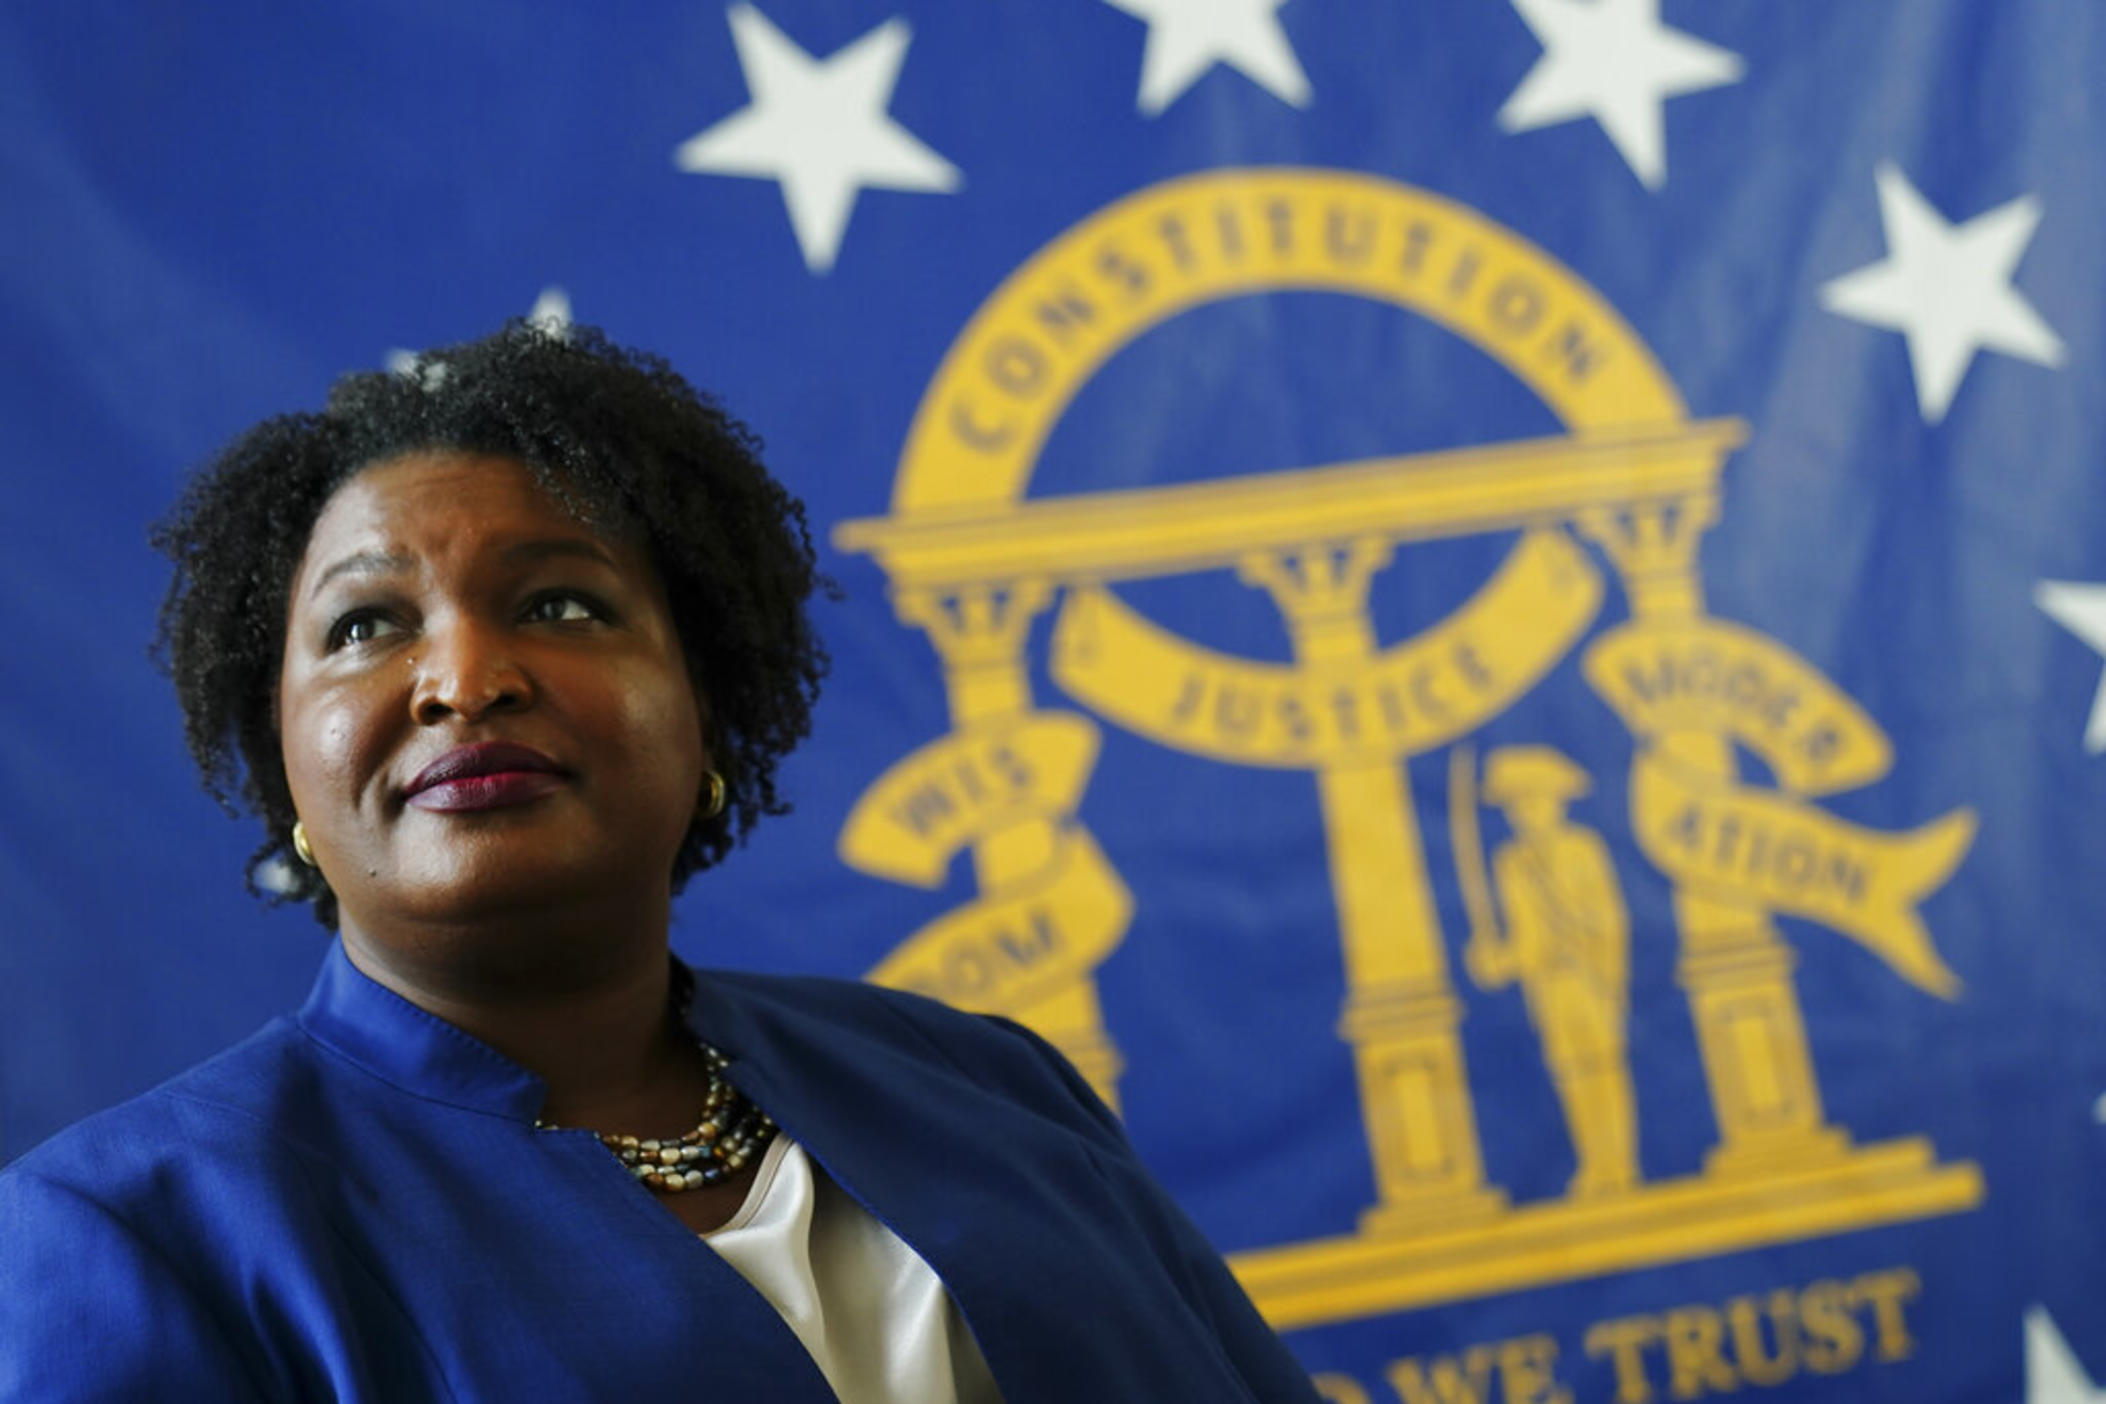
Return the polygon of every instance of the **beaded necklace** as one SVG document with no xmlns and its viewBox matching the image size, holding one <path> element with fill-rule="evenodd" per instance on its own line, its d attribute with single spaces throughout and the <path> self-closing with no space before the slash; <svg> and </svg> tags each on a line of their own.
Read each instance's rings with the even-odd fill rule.
<svg viewBox="0 0 2106 1404">
<path fill-rule="evenodd" d="M 604 1132 L 594 1134 L 644 1186 L 657 1192 L 679 1192 L 716 1184 L 735 1174 L 774 1139 L 778 1129 L 770 1117 L 747 1098 L 723 1074 L 729 1062 L 721 1052 L 698 1038 L 694 1041 L 707 1062 L 709 1078 L 700 1122 L 689 1131 L 674 1138 L 647 1138 Z M 692 977 L 682 978 L 676 991 L 676 1004 L 683 1017 L 692 994 Z M 559 1129 L 537 1119 L 537 1129 Z"/>
<path fill-rule="evenodd" d="M 596 1133 L 600 1142 L 615 1154 L 647 1188 L 669 1193 L 713 1185 L 736 1173 L 776 1136 L 776 1124 L 722 1075 L 727 1061 L 718 1050 L 697 1041 L 711 1069 L 701 1122 L 678 1138 L 640 1139 L 632 1135 Z"/>
</svg>

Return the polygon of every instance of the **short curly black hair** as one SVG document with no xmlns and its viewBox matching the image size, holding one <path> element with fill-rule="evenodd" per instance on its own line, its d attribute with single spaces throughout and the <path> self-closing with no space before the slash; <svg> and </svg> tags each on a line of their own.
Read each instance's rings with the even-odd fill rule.
<svg viewBox="0 0 2106 1404">
<path fill-rule="evenodd" d="M 707 699 L 709 750 L 731 793 L 725 813 L 690 827 L 670 878 L 676 892 L 690 874 L 721 859 L 760 816 L 788 810 L 776 787 L 776 765 L 806 734 L 827 660 L 805 611 L 819 576 L 802 504 L 765 472 L 757 438 L 658 357 L 617 346 L 592 327 L 551 328 L 517 319 L 487 338 L 425 353 L 400 372 L 351 373 L 335 383 L 322 412 L 275 416 L 246 432 L 200 469 L 151 540 L 175 565 L 153 653 L 179 692 L 188 746 L 210 794 L 232 812 L 238 800 L 262 819 L 268 836 L 247 865 L 250 890 L 273 900 L 311 900 L 318 920 L 334 929 L 337 901 L 317 869 L 292 861 L 293 805 L 285 776 L 276 705 L 290 587 L 314 523 L 336 489 L 363 468 L 415 451 L 452 449 L 518 460 L 560 504 L 591 525 L 643 539 L 661 576 L 691 672 Z"/>
</svg>

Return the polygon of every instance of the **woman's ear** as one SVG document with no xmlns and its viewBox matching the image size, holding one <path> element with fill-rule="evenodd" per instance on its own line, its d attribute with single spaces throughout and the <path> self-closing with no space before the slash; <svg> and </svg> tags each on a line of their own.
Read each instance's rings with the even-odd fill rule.
<svg viewBox="0 0 2106 1404">
<path fill-rule="evenodd" d="M 694 660 L 689 658 L 687 670 L 695 701 L 703 751 L 704 770 L 713 770 L 725 776 L 727 780 L 734 778 L 727 763 L 729 750 L 728 739 L 719 723 L 708 693 Z"/>
</svg>

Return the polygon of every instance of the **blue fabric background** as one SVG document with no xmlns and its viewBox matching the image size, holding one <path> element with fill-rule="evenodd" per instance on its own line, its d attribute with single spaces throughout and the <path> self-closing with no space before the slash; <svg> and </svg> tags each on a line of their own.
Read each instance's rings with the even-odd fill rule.
<svg viewBox="0 0 2106 1404">
<path fill-rule="evenodd" d="M 1305 108 L 1218 64 L 1153 117 L 1135 108 L 1144 24 L 1098 0 L 764 0 L 767 20 L 821 59 L 899 13 L 914 33 L 889 112 L 964 173 L 954 194 L 863 190 L 831 271 L 807 268 L 773 181 L 679 172 L 672 150 L 750 100 L 721 4 L 229 4 L 205 8 L 92 3 L 11 8 L 0 21 L 0 596 L 12 619 L 0 655 L 0 1157 L 167 1076 L 298 1002 L 324 946 L 303 911 L 263 909 L 240 890 L 253 826 L 220 815 L 191 778 L 170 693 L 145 656 L 165 575 L 143 539 L 191 466 L 261 415 L 317 404 L 337 372 L 488 330 L 560 286 L 580 319 L 663 354 L 753 425 L 818 531 L 886 512 L 907 425 L 945 349 L 995 285 L 1046 242 L 1115 199 L 1169 177 L 1230 166 L 1291 165 L 1365 171 L 1447 196 L 1549 251 L 1631 322 L 1697 416 L 1747 419 L 1701 559 L 1710 610 L 1796 649 L 1875 716 L 1895 742 L 1894 772 L 1830 808 L 1888 831 L 1971 806 L 1981 833 L 1923 915 L 1965 992 L 1934 1000 L 1834 933 L 1786 922 L 1828 1116 L 1863 1142 L 1916 1134 L 1983 1171 L 1987 1199 L 1974 1212 L 1300 1330 L 1303 1359 L 1384 1399 L 1386 1361 L 1542 1330 L 1557 1335 L 1577 1398 L 1615 1397 L 1606 1361 L 1581 1354 L 1587 1323 L 1908 1263 L 1921 1275 L 1911 1358 L 1778 1386 L 1803 1399 L 2011 1400 L 2025 1392 L 2024 1312 L 2042 1303 L 2094 1377 L 2106 1378 L 2100 1095 L 2106 1084 L 2106 761 L 2082 745 L 2102 658 L 2033 603 L 2039 581 L 2106 581 L 2105 11 L 2065 0 L 1864 0 L 1848 5 L 1666 0 L 1662 21 L 1741 56 L 1741 80 L 1665 101 L 1666 180 L 1647 189 L 1593 119 L 1507 133 L 1495 116 L 1543 48 L 1510 5 L 1288 0 L 1278 19 L 1312 85 Z M 1232 1252 L 1347 1232 L 1372 1193 L 1351 1064 L 1333 1030 L 1342 993 L 1321 821 L 1307 776 L 1195 762 L 1109 725 L 1082 816 L 1138 898 L 1134 924 L 1099 976 L 1133 1139 L 1206 1231 Z M 1557 432 L 1556 420 L 1478 350 L 1409 314 L 1325 295 L 1277 295 L 1200 308 L 1127 347 L 1077 401 L 1046 451 L 1032 494 L 1118 489 Z M 934 894 L 857 874 L 834 855 L 848 809 L 880 772 L 950 724 L 929 643 L 895 618 L 874 562 L 821 545 L 846 597 L 818 611 L 836 663 L 813 737 L 787 770 L 796 807 L 682 899 L 676 944 L 700 963 L 856 975 L 973 889 L 965 872 Z M 1925 415 L 1903 336 L 1823 309 L 1822 286 L 1888 255 L 1873 172 L 1889 161 L 1954 225 L 2029 194 L 2043 213 L 2011 281 L 2063 342 L 2059 367 L 1982 351 L 1941 418 Z M 1633 920 L 1632 1049 L 1647 1177 L 1693 1174 L 1713 1137 L 1660 878 L 1626 837 L 1612 840 Z M 1487 1160 L 1517 1202 L 1560 1192 L 1571 1152 L 1518 999 L 1475 998 L 1466 1028 Z M 1605 780 L 1581 815 L 1615 835 L 1628 742 L 1568 664 L 1501 726 L 1507 740 L 1555 734 Z M 1188 636 L 1250 657 L 1286 659 L 1288 642 L 1263 597 L 1186 579 L 1132 588 L 1127 597 Z M 1481 581 L 1497 552 L 1465 541 L 1418 555 L 1380 603 L 1386 637 L 1419 629 Z M 1438 764 L 1411 773 L 1428 829 L 1443 812 Z M 1464 931 L 1445 856 L 1432 861 L 1453 940 Z"/>
</svg>

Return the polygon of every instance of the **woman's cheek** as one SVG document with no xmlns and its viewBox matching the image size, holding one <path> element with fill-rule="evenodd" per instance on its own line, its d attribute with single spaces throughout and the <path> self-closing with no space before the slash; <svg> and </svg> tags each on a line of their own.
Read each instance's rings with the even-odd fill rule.
<svg viewBox="0 0 2106 1404">
<path fill-rule="evenodd" d="M 297 795 L 305 788 L 311 802 L 334 803 L 361 788 L 359 774 L 372 768 L 361 755 L 376 744 L 368 711 L 349 698 L 340 694 L 314 700 L 299 714 L 288 717 L 284 735 L 288 774 Z"/>
<path fill-rule="evenodd" d="M 689 689 L 669 685 L 661 678 L 653 678 L 653 685 L 626 689 L 621 706 L 626 713 L 625 725 L 638 744 L 634 748 L 638 756 L 647 758 L 650 768 L 670 783 L 685 769 L 692 769 L 695 791 L 698 795 L 705 761 L 700 714 Z"/>
</svg>

